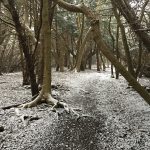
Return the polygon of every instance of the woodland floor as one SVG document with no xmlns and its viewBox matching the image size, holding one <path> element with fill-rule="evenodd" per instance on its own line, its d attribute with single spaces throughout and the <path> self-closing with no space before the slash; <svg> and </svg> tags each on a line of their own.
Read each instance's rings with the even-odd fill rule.
<svg viewBox="0 0 150 150">
<path fill-rule="evenodd" d="M 63 113 L 59 115 L 57 113 L 50 111 L 50 107 L 45 104 L 40 105 L 37 107 L 25 109 L 19 108 L 20 109 L 13 108 L 5 110 L 0 109 L 0 126 L 4 126 L 4 131 L 0 133 L 0 150 L 150 150 L 150 106 L 146 103 L 143 100 L 132 88 L 127 88 L 128 84 L 121 76 L 119 80 L 110 77 L 110 71 L 103 72 L 99 73 L 95 71 L 88 71 L 85 73 L 72 73 L 68 72 L 64 73 L 53 72 L 53 80 L 52 84 L 57 85 L 57 88 L 52 90 L 52 94 L 58 99 L 64 101 L 80 115 L 80 119 L 74 114 Z M 31 96 L 29 86 L 22 87 L 22 82 L 21 73 L 13 73 L 11 74 L 5 74 L 0 77 L 0 107 L 21 103 L 30 100 Z M 22 115 L 35 117 L 39 117 L 39 119 L 30 121 L 23 122 L 21 119 Z M 147 79 L 142 79 L 141 83 L 150 85 L 150 81 Z M 19 114 L 17 113 L 19 109 Z"/>
</svg>

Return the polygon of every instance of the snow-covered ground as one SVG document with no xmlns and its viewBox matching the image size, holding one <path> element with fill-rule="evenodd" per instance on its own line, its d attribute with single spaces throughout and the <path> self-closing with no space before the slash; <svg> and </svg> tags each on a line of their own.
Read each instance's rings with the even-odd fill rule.
<svg viewBox="0 0 150 150">
<path fill-rule="evenodd" d="M 121 76 L 119 80 L 110 77 L 110 71 L 103 72 L 89 71 L 77 73 L 69 72 L 59 73 L 61 72 L 53 72 L 52 84 L 58 85 L 58 89 L 53 89 L 52 93 L 56 98 L 65 102 L 79 114 L 79 118 L 73 114 L 64 113 L 59 115 L 56 113 L 51 111 L 49 107 L 45 104 L 40 105 L 37 107 L 25 109 L 19 108 L 20 109 L 13 108 L 3 111 L 5 110 L 0 109 L 0 126 L 4 126 L 4 132 L 0 132 L 0 150 L 122 150 L 150 150 L 150 106 L 131 88 L 127 88 L 128 84 Z M 13 73 L 11 74 L 5 74 L 0 77 L 0 107 L 21 103 L 29 101 L 31 97 L 30 90 L 28 87 L 22 87 L 21 73 Z M 29 121 L 26 125 L 21 118 L 22 115 L 33 116 L 38 116 L 40 119 Z M 144 84 L 150 85 L 150 81 L 147 79 L 143 79 L 139 81 Z M 20 114 L 17 114 L 18 110 Z"/>
</svg>

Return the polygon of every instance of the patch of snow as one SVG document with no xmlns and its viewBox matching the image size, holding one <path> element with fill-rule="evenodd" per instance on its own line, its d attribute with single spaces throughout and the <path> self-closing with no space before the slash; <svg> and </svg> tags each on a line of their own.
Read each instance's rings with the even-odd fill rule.
<svg viewBox="0 0 150 150">
<path fill-rule="evenodd" d="M 128 84 L 121 75 L 119 80 L 110 77 L 110 70 L 103 72 L 97 72 L 88 70 L 88 71 L 79 73 L 67 72 L 62 73 L 53 71 L 52 74 L 52 85 L 59 85 L 57 89 L 52 89 L 52 95 L 54 95 L 65 102 L 71 107 L 79 114 L 80 118 L 78 119 L 66 113 L 66 114 L 59 116 L 54 112 L 50 111 L 50 106 L 43 104 L 33 108 L 23 109 L 19 109 L 19 114 L 18 116 L 14 108 L 5 111 L 0 108 L 0 125 L 4 126 L 4 132 L 0 132 L 0 150 L 22 150 L 26 149 L 31 150 L 35 149 L 40 150 L 49 149 L 56 150 L 61 149 L 70 150 L 81 150 L 85 149 L 94 150 L 98 150 L 109 149 L 107 150 L 133 149 L 137 150 L 139 149 L 150 150 L 150 106 L 132 89 L 127 89 Z M 21 73 L 11 73 L 0 76 L 0 106 L 6 106 L 11 104 L 22 103 L 31 99 L 30 89 L 21 86 L 22 82 Z M 26 127 L 23 123 L 19 115 L 37 116 L 41 119 L 31 121 Z M 149 80 L 145 78 L 139 81 L 144 85 L 149 84 Z"/>
</svg>

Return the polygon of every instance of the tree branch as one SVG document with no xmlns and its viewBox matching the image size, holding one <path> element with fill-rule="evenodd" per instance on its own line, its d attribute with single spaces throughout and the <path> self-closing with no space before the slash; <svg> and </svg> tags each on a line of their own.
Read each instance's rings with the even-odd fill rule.
<svg viewBox="0 0 150 150">
<path fill-rule="evenodd" d="M 63 8 L 71 12 L 74 12 L 83 13 L 82 8 L 81 10 L 81 5 L 76 5 L 68 3 L 62 0 L 53 0 L 53 1 Z"/>
<path fill-rule="evenodd" d="M 91 10 L 92 9 L 90 9 L 86 6 L 84 4 L 76 5 L 68 3 L 62 0 L 52 0 L 59 5 L 61 7 L 71 12 L 81 13 L 85 14 L 86 17 L 91 20 L 96 20 L 96 18 L 94 14 Z"/>
</svg>

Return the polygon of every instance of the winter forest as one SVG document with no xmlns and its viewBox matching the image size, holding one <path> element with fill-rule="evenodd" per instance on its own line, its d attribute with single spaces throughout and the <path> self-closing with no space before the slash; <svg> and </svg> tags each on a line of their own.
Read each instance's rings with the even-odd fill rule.
<svg viewBox="0 0 150 150">
<path fill-rule="evenodd" d="M 150 0 L 0 0 L 0 150 L 150 150 Z"/>
</svg>

